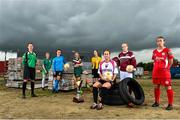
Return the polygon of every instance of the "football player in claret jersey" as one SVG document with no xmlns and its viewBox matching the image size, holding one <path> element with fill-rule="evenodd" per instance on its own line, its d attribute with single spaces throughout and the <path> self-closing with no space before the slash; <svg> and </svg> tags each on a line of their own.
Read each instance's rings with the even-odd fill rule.
<svg viewBox="0 0 180 120">
<path fill-rule="evenodd" d="M 133 71 L 135 71 L 136 65 L 136 61 L 135 56 L 132 51 L 129 51 L 128 48 L 128 43 L 122 43 L 122 52 L 120 52 L 118 58 L 119 56 L 120 63 L 119 67 L 120 71 L 120 80 L 122 80 L 128 77 L 133 78 Z M 127 71 L 127 67 L 128 65 L 132 65 L 134 69 L 131 72 Z"/>
<path fill-rule="evenodd" d="M 171 80 L 170 68 L 173 63 L 173 55 L 171 49 L 165 47 L 165 41 L 164 37 L 160 36 L 156 38 L 157 48 L 153 51 L 152 60 L 154 61 L 154 65 L 152 75 L 152 79 L 154 86 L 154 91 L 155 101 L 152 107 L 158 107 L 160 103 L 160 85 L 165 86 L 167 94 L 168 100 L 168 107 L 167 105 L 166 110 L 172 110 L 173 108 L 173 91 L 172 87 Z"/>
<path fill-rule="evenodd" d="M 129 51 L 128 48 L 128 43 L 122 43 L 122 51 L 120 52 L 118 57 L 120 62 L 119 66 L 120 74 L 120 80 L 125 80 L 123 79 L 130 77 L 128 78 L 133 78 L 133 73 L 136 69 L 136 60 L 135 56 L 132 51 Z M 127 71 L 127 67 L 129 66 L 132 66 L 132 70 L 131 71 Z M 128 103 L 128 107 L 133 107 L 133 104 L 132 103 Z M 131 95 L 132 91 L 129 87 L 129 92 Z"/>
</svg>

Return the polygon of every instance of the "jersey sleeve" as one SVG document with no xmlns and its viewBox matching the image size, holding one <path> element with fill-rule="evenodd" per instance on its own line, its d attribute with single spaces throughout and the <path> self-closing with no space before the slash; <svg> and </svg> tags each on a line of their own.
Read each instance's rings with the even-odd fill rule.
<svg viewBox="0 0 180 120">
<path fill-rule="evenodd" d="M 56 63 L 55 57 L 52 61 L 52 67 L 54 73 L 55 71 L 55 61 Z"/>
<path fill-rule="evenodd" d="M 24 65 L 25 64 L 26 54 L 25 52 L 22 57 L 22 64 Z"/>
<path fill-rule="evenodd" d="M 63 56 L 63 63 L 66 64 L 67 62 L 65 58 Z"/>
<path fill-rule="evenodd" d="M 98 68 L 98 74 L 101 74 L 101 69 L 102 65 L 101 61 Z"/>
<path fill-rule="evenodd" d="M 91 63 L 93 63 L 93 56 L 91 59 Z"/>
<path fill-rule="evenodd" d="M 136 69 L 136 63 L 137 65 L 136 61 L 135 56 L 132 51 L 131 60 L 131 65 L 133 65 Z"/>
<path fill-rule="evenodd" d="M 36 53 L 34 53 L 35 55 L 35 65 L 37 62 L 37 57 Z"/>
<path fill-rule="evenodd" d="M 43 65 L 45 65 L 45 59 L 43 59 L 42 64 Z"/>
<path fill-rule="evenodd" d="M 167 55 L 168 59 L 173 59 L 174 57 L 171 49 L 169 49 L 167 50 L 168 56 Z"/>
<path fill-rule="evenodd" d="M 116 62 L 114 61 L 115 68 L 114 69 L 114 74 L 118 74 L 118 68 Z"/>
<path fill-rule="evenodd" d="M 152 56 L 152 60 L 155 60 L 155 53 L 154 55 L 155 51 L 153 51 Z"/>
</svg>

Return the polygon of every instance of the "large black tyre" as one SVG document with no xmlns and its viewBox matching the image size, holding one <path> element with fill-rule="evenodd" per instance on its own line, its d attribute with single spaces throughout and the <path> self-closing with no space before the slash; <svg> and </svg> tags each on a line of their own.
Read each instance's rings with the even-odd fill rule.
<svg viewBox="0 0 180 120">
<path fill-rule="evenodd" d="M 140 85 L 135 79 L 131 78 L 126 78 L 120 82 L 119 87 L 119 91 L 122 98 L 126 104 L 130 103 L 131 102 L 136 105 L 140 105 L 144 103 L 145 97 L 144 92 L 141 86 Z M 129 93 L 129 88 L 131 89 L 134 94 L 134 97 L 130 95 L 132 94 Z"/>
<path fill-rule="evenodd" d="M 111 95 L 120 95 L 119 92 L 119 84 L 114 84 L 111 88 L 111 90 L 110 88 L 108 94 Z"/>
<path fill-rule="evenodd" d="M 104 98 L 104 104 L 109 105 L 125 105 L 126 104 L 121 97 L 122 96 L 116 95 L 108 95 L 104 96 L 103 100 Z"/>
<path fill-rule="evenodd" d="M 125 103 L 123 99 L 121 97 L 119 91 L 119 84 L 114 84 L 111 89 L 109 89 L 107 93 L 104 93 L 102 97 L 104 102 L 104 104 L 109 105 L 125 105 Z"/>
</svg>

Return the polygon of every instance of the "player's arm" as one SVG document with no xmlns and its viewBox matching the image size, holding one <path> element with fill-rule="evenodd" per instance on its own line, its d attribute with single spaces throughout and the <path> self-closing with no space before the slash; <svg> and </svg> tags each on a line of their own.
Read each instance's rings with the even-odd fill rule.
<svg viewBox="0 0 180 120">
<path fill-rule="evenodd" d="M 37 55 L 38 54 L 34 53 L 35 59 L 35 65 L 37 65 Z"/>
<path fill-rule="evenodd" d="M 53 73 L 55 73 L 55 66 L 56 68 L 55 64 L 56 62 L 55 57 L 52 62 L 52 65 Z"/>
<path fill-rule="evenodd" d="M 155 58 L 155 55 L 153 50 L 152 58 L 151 58 L 154 62 Z"/>
<path fill-rule="evenodd" d="M 63 63 L 66 64 L 67 62 L 65 58 L 63 56 Z"/>
<path fill-rule="evenodd" d="M 26 58 L 26 54 L 27 53 L 23 54 L 22 59 L 22 64 L 25 65 Z"/>
<path fill-rule="evenodd" d="M 172 66 L 173 63 L 173 59 L 169 59 L 168 61 L 170 66 Z"/>
<path fill-rule="evenodd" d="M 115 63 L 114 73 L 113 74 L 112 81 L 114 81 L 116 79 L 118 72 L 117 64 Z"/>
<path fill-rule="evenodd" d="M 168 68 L 170 68 L 171 67 L 173 63 L 173 59 L 174 57 L 170 48 L 168 51 Z"/>
<path fill-rule="evenodd" d="M 114 81 L 116 79 L 117 75 L 118 74 L 113 74 L 112 81 Z"/>
<path fill-rule="evenodd" d="M 102 76 L 100 69 L 100 66 L 99 65 L 98 73 L 101 80 L 104 80 L 103 74 Z"/>
<path fill-rule="evenodd" d="M 131 61 L 131 65 L 135 66 L 134 67 L 134 70 L 136 70 L 136 67 L 137 63 L 135 57 L 135 56 L 132 52 Z"/>
<path fill-rule="evenodd" d="M 99 75 L 102 80 L 104 80 L 104 79 L 101 73 Z"/>
<path fill-rule="evenodd" d="M 47 73 L 47 72 L 45 68 L 44 59 L 43 61 L 43 65 L 42 66 L 43 70 Z"/>
</svg>

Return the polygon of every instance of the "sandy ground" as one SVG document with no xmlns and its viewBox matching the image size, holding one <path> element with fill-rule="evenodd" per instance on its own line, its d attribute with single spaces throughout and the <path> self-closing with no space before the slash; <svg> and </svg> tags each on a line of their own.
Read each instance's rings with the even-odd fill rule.
<svg viewBox="0 0 180 120">
<path fill-rule="evenodd" d="M 133 108 L 128 108 L 125 106 L 105 106 L 103 110 L 100 111 L 88 109 L 92 103 L 92 94 L 89 89 L 84 91 L 85 102 L 80 104 L 73 103 L 71 98 L 75 95 L 75 91 L 67 92 L 62 92 L 58 94 L 52 94 L 49 90 L 42 91 L 41 89 L 35 90 L 39 97 L 35 98 L 30 98 L 29 90 L 28 93 L 27 99 L 21 99 L 21 89 L 8 88 L 4 87 L 3 81 L 1 82 L 0 89 L 0 118 L 9 118 L 7 119 L 16 118 L 22 118 L 22 119 L 26 118 L 30 119 L 37 118 L 35 119 L 46 118 L 48 119 L 53 118 L 70 118 L 74 119 L 93 118 L 110 118 L 108 119 L 116 118 L 120 119 L 121 118 L 131 119 L 138 118 L 149 118 L 153 119 L 154 118 L 158 119 L 159 118 L 180 119 L 180 80 L 173 80 L 173 86 L 175 93 L 175 99 L 174 110 L 170 111 L 167 111 L 164 109 L 167 104 L 166 92 L 164 88 L 162 88 L 163 91 L 161 95 L 161 106 L 158 108 L 152 108 L 151 105 L 153 102 L 153 92 L 152 85 L 150 80 L 138 80 L 144 88 L 146 99 L 147 106 L 136 106 Z"/>
</svg>

